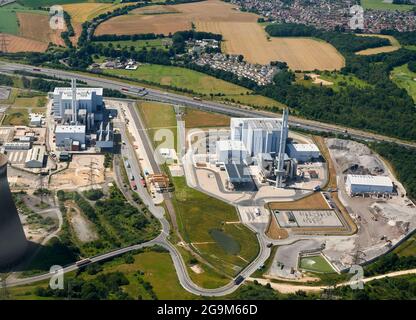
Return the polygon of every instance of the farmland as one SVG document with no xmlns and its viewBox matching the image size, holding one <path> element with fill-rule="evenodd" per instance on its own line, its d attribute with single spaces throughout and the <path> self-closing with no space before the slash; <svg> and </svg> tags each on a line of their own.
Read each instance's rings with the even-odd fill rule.
<svg viewBox="0 0 416 320">
<path fill-rule="evenodd" d="M 6 42 L 8 42 L 8 52 L 12 53 L 19 52 L 44 52 L 48 48 L 48 44 L 47 43 L 34 40 L 21 37 L 7 34 L 5 37 Z"/>
<path fill-rule="evenodd" d="M 387 39 L 390 41 L 391 45 L 382 47 L 372 48 L 356 52 L 356 54 L 361 55 L 370 55 L 382 53 L 392 52 L 397 50 L 401 48 L 401 46 L 399 42 L 393 36 L 385 35 L 365 34 L 356 34 L 359 36 L 369 36 L 383 38 Z"/>
<path fill-rule="evenodd" d="M 153 49 L 158 49 L 167 50 L 169 46 L 166 40 L 162 39 L 151 39 L 147 40 L 139 40 L 133 41 L 129 40 L 123 41 L 112 41 L 114 42 L 106 41 L 98 41 L 94 43 L 101 44 L 106 46 L 110 46 L 110 44 L 115 48 L 123 48 L 127 47 L 129 49 L 130 47 L 134 47 L 136 51 L 138 51 L 144 48 L 150 49 L 155 48 Z"/>
<path fill-rule="evenodd" d="M 137 70 L 127 70 L 121 69 L 107 70 L 104 72 L 111 75 L 115 75 L 133 79 L 138 81 L 142 80 L 156 84 L 173 87 L 191 90 L 196 93 L 205 94 L 215 93 L 234 94 L 239 94 L 247 92 L 247 89 L 241 87 L 192 70 L 172 66 L 154 65 L 148 64 L 140 66 Z"/>
<path fill-rule="evenodd" d="M 191 29 L 193 23 L 198 31 L 205 31 L 222 34 L 224 38 L 223 49 L 227 54 L 242 54 L 248 62 L 265 64 L 277 60 L 287 62 L 292 69 L 307 70 L 331 70 L 340 69 L 345 64 L 344 59 L 335 48 L 325 42 L 307 38 L 269 38 L 261 25 L 257 23 L 257 15 L 236 10 L 234 5 L 215 0 L 209 0 L 203 2 L 183 4 L 170 6 L 153 6 L 133 10 L 130 14 L 116 17 L 105 22 L 97 28 L 96 35 L 109 34 L 131 34 L 144 33 L 169 34 L 178 31 Z"/>
<path fill-rule="evenodd" d="M 407 11 L 411 10 L 414 6 L 412 5 L 399 5 L 391 3 L 387 3 L 386 1 L 382 0 L 361 0 L 361 5 L 366 9 L 388 10 L 392 10 Z"/>
</svg>

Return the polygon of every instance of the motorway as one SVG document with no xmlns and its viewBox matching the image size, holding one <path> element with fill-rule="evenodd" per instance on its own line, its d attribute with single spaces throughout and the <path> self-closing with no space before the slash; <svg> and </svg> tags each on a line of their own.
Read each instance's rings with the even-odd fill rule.
<svg viewBox="0 0 416 320">
<path fill-rule="evenodd" d="M 185 106 L 213 112 L 225 114 L 236 117 L 276 117 L 275 113 L 250 109 L 246 109 L 217 102 L 204 100 L 200 101 L 195 100 L 191 97 L 181 95 L 152 88 L 146 88 L 147 95 L 143 97 L 143 86 L 127 84 L 119 80 L 115 80 L 86 74 L 47 68 L 35 68 L 41 71 L 35 71 L 33 66 L 4 62 L 0 62 L 0 72 L 7 73 L 13 73 L 17 70 L 48 75 L 64 79 L 69 79 L 74 78 L 86 82 L 88 85 L 101 87 L 120 91 L 126 94 L 156 101 L 169 103 L 175 105 Z M 404 146 L 416 148 L 416 143 L 389 137 L 360 130 L 335 125 L 289 116 L 289 125 L 305 130 L 310 131 L 326 132 L 342 134 L 348 133 L 351 138 L 368 141 L 383 141 L 392 142 Z"/>
</svg>

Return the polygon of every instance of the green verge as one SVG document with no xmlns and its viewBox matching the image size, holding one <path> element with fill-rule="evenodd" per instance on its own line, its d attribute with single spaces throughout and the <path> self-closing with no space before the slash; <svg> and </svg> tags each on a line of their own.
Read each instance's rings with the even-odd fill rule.
<svg viewBox="0 0 416 320">
<path fill-rule="evenodd" d="M 416 73 L 409 70 L 407 64 L 394 68 L 391 74 L 392 81 L 398 85 L 401 88 L 405 89 L 408 93 L 413 99 L 416 103 Z"/>
</svg>

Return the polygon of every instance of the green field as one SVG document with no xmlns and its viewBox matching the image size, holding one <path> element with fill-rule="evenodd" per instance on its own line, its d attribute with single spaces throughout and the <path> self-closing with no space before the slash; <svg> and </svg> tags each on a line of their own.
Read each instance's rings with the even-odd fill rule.
<svg viewBox="0 0 416 320">
<path fill-rule="evenodd" d="M 153 48 L 157 49 L 168 50 L 169 47 L 165 45 L 163 39 L 152 39 L 148 40 L 142 40 L 130 41 L 132 40 L 124 41 L 98 41 L 94 43 L 101 44 L 108 47 L 110 44 L 115 48 L 125 48 L 129 49 L 133 46 L 137 52 L 138 51 L 144 48 L 148 48 L 146 49 L 149 50 Z"/>
<path fill-rule="evenodd" d="M 95 2 L 105 2 L 105 3 L 109 2 L 113 2 L 113 0 L 101 0 L 97 1 L 85 0 L 19 0 L 16 2 L 26 7 L 38 8 L 39 7 L 47 7 L 55 5 L 60 5 L 76 3 Z"/>
<path fill-rule="evenodd" d="M 394 251 L 396 253 L 400 256 L 415 256 L 416 254 L 416 235 L 414 235 L 408 239 L 398 246 Z"/>
<path fill-rule="evenodd" d="M 221 100 L 239 104 L 253 107 L 270 108 L 274 107 L 275 108 L 283 109 L 285 106 L 281 103 L 275 100 L 259 95 L 249 95 L 246 94 L 242 95 L 228 95 L 219 97 L 219 100 Z"/>
<path fill-rule="evenodd" d="M 234 207 L 187 186 L 185 178 L 181 177 L 174 177 L 173 181 L 175 188 L 173 202 L 177 216 L 178 224 L 181 233 L 185 240 L 193 245 L 200 253 L 202 257 L 228 274 L 233 276 L 242 268 L 255 258 L 259 250 L 257 240 L 254 234 L 241 224 L 229 224 L 225 223 L 238 221 L 238 215 Z"/>
<path fill-rule="evenodd" d="M 332 273 L 335 271 L 334 270 L 330 265 L 322 256 L 318 255 L 319 256 L 314 256 L 304 257 L 300 259 L 300 263 L 299 264 L 300 268 L 308 271 L 322 273 Z"/>
<path fill-rule="evenodd" d="M 354 86 L 361 89 L 363 88 L 370 87 L 371 85 L 353 75 L 344 75 L 339 73 L 333 72 L 325 72 L 320 75 L 320 79 L 332 82 L 334 84 L 331 86 L 335 91 L 339 91 L 342 88 L 348 86 Z"/>
<path fill-rule="evenodd" d="M 223 93 L 227 95 L 234 95 L 248 92 L 248 90 L 244 88 L 199 72 L 183 68 L 171 66 L 155 65 L 148 64 L 140 66 L 137 70 L 127 70 L 121 69 L 109 70 L 105 70 L 104 74 L 121 76 L 139 81 L 143 80 L 154 84 L 175 88 L 191 90 L 197 94 Z"/>
<path fill-rule="evenodd" d="M 156 102 L 138 102 L 139 110 L 146 125 L 150 139 L 154 142 L 155 148 L 162 141 L 154 141 L 155 133 L 160 129 L 168 129 L 172 131 L 175 146 L 176 148 L 177 137 L 177 133 L 176 126 L 177 128 L 175 113 L 173 107 L 170 105 L 165 104 Z"/>
<path fill-rule="evenodd" d="M 29 123 L 29 114 L 27 110 L 27 109 L 10 108 L 6 111 L 6 115 L 3 121 L 2 125 L 11 126 L 24 125 L 28 125 Z"/>
<path fill-rule="evenodd" d="M 387 10 L 391 10 L 408 11 L 410 10 L 415 6 L 411 5 L 399 5 L 390 3 L 386 3 L 381 0 L 361 0 L 361 5 L 362 5 L 364 9 L 370 9 Z"/>
<path fill-rule="evenodd" d="M 393 81 L 394 82 L 401 88 L 405 89 L 408 93 L 414 100 L 416 103 L 416 73 L 412 72 L 408 69 L 407 64 L 394 68 L 392 72 L 391 73 L 391 77 Z"/>
</svg>

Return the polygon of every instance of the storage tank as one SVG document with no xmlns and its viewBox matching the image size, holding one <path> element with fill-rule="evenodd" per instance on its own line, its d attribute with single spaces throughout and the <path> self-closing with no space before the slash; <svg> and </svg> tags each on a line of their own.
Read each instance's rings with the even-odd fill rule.
<svg viewBox="0 0 416 320">
<path fill-rule="evenodd" d="M 25 255 L 28 244 L 18 214 L 17 210 L 12 197 L 7 178 L 7 166 L 8 160 L 6 156 L 0 153 L 0 267 L 7 267 L 12 265 Z"/>
</svg>

